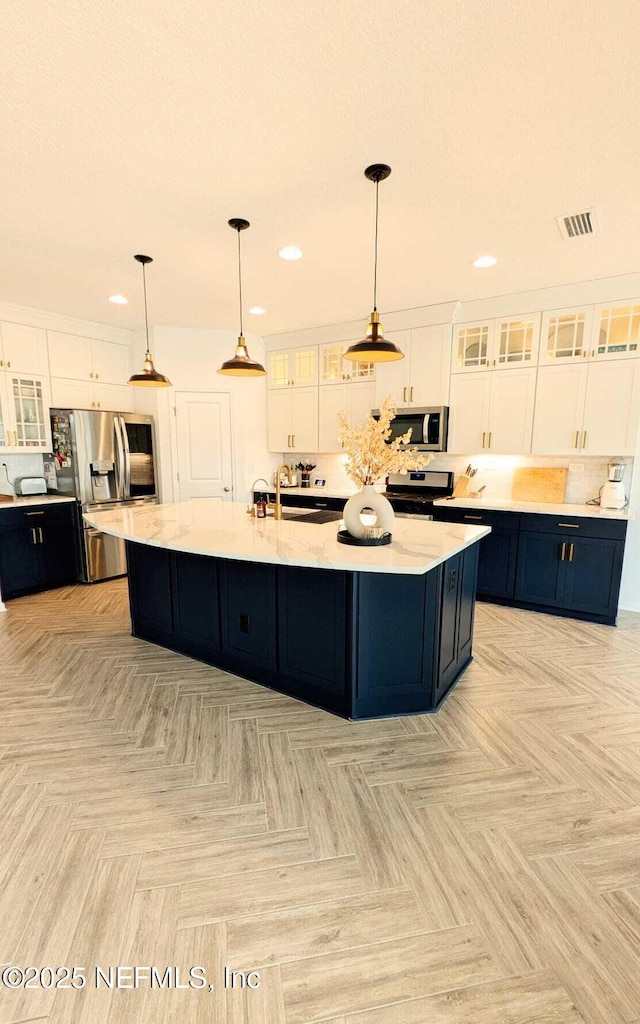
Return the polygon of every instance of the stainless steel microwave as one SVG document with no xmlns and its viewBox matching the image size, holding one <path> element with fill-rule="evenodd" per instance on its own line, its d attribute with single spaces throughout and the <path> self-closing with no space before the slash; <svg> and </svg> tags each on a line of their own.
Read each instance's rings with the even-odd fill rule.
<svg viewBox="0 0 640 1024">
<path fill-rule="evenodd" d="M 411 436 L 409 441 L 403 448 L 419 451 L 447 451 L 447 440 L 449 407 L 436 407 L 404 408 L 397 411 L 396 415 L 390 424 L 391 432 L 388 443 L 402 436 L 411 428 Z M 380 410 L 376 409 L 371 411 L 374 419 L 379 419 Z"/>
</svg>

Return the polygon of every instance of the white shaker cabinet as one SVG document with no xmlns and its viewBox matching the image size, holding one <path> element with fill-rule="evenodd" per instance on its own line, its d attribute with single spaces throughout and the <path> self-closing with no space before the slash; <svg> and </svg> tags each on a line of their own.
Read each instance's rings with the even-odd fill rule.
<svg viewBox="0 0 640 1024">
<path fill-rule="evenodd" d="M 318 386 L 298 387 L 272 392 L 269 397 L 268 408 L 268 451 L 283 452 L 292 451 L 313 453 L 318 451 Z"/>
<path fill-rule="evenodd" d="M 448 452 L 459 454 L 469 454 L 481 452 L 486 446 L 486 441 L 489 430 L 489 417 L 491 378 L 489 371 L 470 374 L 453 375 L 451 385 Z"/>
<path fill-rule="evenodd" d="M 52 408 L 79 409 L 99 409 L 120 412 L 133 412 L 134 401 L 133 388 L 127 384 L 121 385 L 104 384 L 100 382 L 82 381 L 65 378 L 51 378 L 51 404 Z"/>
<path fill-rule="evenodd" d="M 452 379 L 448 452 L 461 454 L 485 453 L 498 454 L 530 454 L 536 379 L 536 368 L 524 368 L 496 373 L 489 371 L 472 374 L 455 375 Z"/>
<path fill-rule="evenodd" d="M 580 439 L 581 450 L 585 455 L 622 456 L 635 454 L 640 418 L 640 360 L 629 359 L 622 361 L 595 362 L 590 364 L 588 370 L 582 434 Z"/>
<path fill-rule="evenodd" d="M 375 406 L 379 407 L 383 399 L 390 393 L 398 407 L 426 407 L 447 405 L 449 400 L 449 372 L 451 333 L 451 324 L 437 324 L 399 331 L 386 333 L 387 339 L 397 345 L 404 354 L 405 359 L 377 364 Z"/>
<path fill-rule="evenodd" d="M 44 330 L 36 327 L 8 322 L 1 322 L 0 327 L 0 368 L 6 369 L 23 374 L 48 375 L 46 334 Z"/>
<path fill-rule="evenodd" d="M 367 415 L 371 413 L 375 399 L 375 382 L 356 382 L 323 386 L 319 391 L 319 424 L 318 451 L 324 453 L 337 453 L 342 451 L 338 436 L 338 414 L 344 412 L 350 425 L 362 425 Z"/>
<path fill-rule="evenodd" d="M 587 384 L 588 366 L 584 363 L 579 363 L 539 367 L 534 417 L 532 453 L 542 455 L 571 455 L 580 451 L 583 426 L 584 406 Z"/>
<path fill-rule="evenodd" d="M 96 381 L 106 384 L 125 386 L 130 375 L 130 350 L 128 346 L 115 343 L 52 331 L 48 331 L 49 360 L 51 375 L 55 378 Z"/>
<path fill-rule="evenodd" d="M 618 360 L 613 359 L 572 365 L 539 368 L 534 422 L 533 453 L 543 455 L 598 455 L 609 457 L 635 454 L 640 418 L 640 361 L 636 359 Z"/>
</svg>

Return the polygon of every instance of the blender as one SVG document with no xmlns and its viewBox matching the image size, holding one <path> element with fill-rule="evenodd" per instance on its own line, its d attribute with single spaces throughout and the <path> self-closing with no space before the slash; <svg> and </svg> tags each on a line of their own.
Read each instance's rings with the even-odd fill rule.
<svg viewBox="0 0 640 1024">
<path fill-rule="evenodd" d="M 600 496 L 600 505 L 603 508 L 614 509 L 621 509 L 625 507 L 627 503 L 623 480 L 625 465 L 623 462 L 612 462 L 608 464 L 608 480 L 601 489 Z"/>
</svg>

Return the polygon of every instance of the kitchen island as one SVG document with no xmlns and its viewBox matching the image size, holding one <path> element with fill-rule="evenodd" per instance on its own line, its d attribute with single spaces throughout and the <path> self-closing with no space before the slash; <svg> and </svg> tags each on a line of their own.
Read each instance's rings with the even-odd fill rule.
<svg viewBox="0 0 640 1024">
<path fill-rule="evenodd" d="M 250 518 L 244 504 L 198 499 L 190 502 L 96 512 L 85 515 L 87 524 L 126 540 L 133 635 L 201 660 L 340 715 L 355 719 L 435 711 L 472 656 L 478 542 L 489 533 L 488 527 L 398 519 L 394 524 L 392 544 L 382 547 L 353 547 L 337 543 L 338 524 Z"/>
</svg>

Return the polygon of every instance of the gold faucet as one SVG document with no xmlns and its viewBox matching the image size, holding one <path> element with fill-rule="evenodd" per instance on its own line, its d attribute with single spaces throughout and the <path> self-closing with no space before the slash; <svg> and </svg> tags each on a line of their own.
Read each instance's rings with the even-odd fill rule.
<svg viewBox="0 0 640 1024">
<path fill-rule="evenodd" d="M 274 520 L 282 520 L 282 515 L 280 477 L 281 470 L 286 471 L 286 475 L 289 483 L 291 486 L 292 480 L 291 469 L 287 463 L 283 462 L 277 467 L 276 474 L 276 494 L 275 503 L 269 503 L 268 507 L 274 509 Z"/>
<path fill-rule="evenodd" d="M 253 496 L 255 492 L 255 488 L 257 483 L 262 482 L 266 485 L 267 489 L 267 494 L 271 489 L 271 485 L 267 482 L 265 478 L 257 478 L 253 483 L 250 490 L 251 496 L 251 503 L 247 507 L 247 514 L 254 518 L 255 518 L 255 510 L 253 502 Z"/>
</svg>

